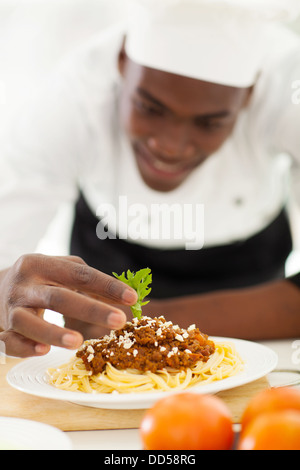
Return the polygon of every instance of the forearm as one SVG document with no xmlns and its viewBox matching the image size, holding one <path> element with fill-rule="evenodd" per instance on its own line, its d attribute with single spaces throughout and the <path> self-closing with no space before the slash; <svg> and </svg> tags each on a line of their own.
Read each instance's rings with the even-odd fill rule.
<svg viewBox="0 0 300 470">
<path fill-rule="evenodd" d="M 299 337 L 300 333 L 300 289 L 287 281 L 280 281 L 252 288 L 221 292 L 162 301 L 151 300 L 147 311 L 150 315 L 163 315 L 174 323 L 184 327 L 194 323 L 205 333 L 216 336 L 236 337 L 245 339 L 260 340 Z"/>
<path fill-rule="evenodd" d="M 4 297 L 5 285 L 5 280 L 8 269 L 0 271 L 0 332 L 3 332 L 5 328 L 4 314 L 1 299 L 5 298 Z"/>
</svg>

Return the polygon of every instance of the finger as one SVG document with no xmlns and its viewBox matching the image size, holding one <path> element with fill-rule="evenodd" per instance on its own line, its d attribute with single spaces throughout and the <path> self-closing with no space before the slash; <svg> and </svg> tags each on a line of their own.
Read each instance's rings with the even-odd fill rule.
<svg viewBox="0 0 300 470">
<path fill-rule="evenodd" d="M 58 256 L 57 258 L 69 259 L 70 261 L 77 262 L 77 263 L 87 265 L 87 264 L 81 257 L 74 255 L 69 255 L 67 256 Z"/>
<path fill-rule="evenodd" d="M 136 291 L 117 279 L 93 268 L 81 262 L 80 263 L 63 257 L 56 258 L 40 255 L 35 258 L 37 263 L 36 272 L 48 282 L 54 283 L 75 290 L 83 291 L 88 294 L 99 296 L 109 301 L 126 305 L 134 305 L 137 301 L 137 295 Z"/>
<path fill-rule="evenodd" d="M 0 334 L 0 341 L 2 341 L 5 346 L 5 351 L 4 351 L 7 356 L 13 356 L 23 358 L 45 355 L 49 352 L 50 346 L 44 344 L 40 344 L 25 337 L 15 332 L 11 331 L 7 331 Z"/>
<path fill-rule="evenodd" d="M 34 315 L 30 309 L 20 308 L 16 309 L 11 317 L 11 329 L 16 333 L 37 343 L 56 346 L 74 350 L 79 348 L 83 342 L 83 338 L 80 333 L 51 324 L 45 321 L 44 319 Z"/>
<path fill-rule="evenodd" d="M 52 256 L 51 258 L 57 259 L 68 260 L 79 263 L 80 264 L 87 265 L 87 263 L 80 257 L 76 255 L 65 255 L 63 256 Z M 37 254 L 37 256 L 41 256 L 46 257 L 46 255 Z"/>
<path fill-rule="evenodd" d="M 112 306 L 76 292 L 60 287 L 52 286 L 38 285 L 24 290 L 23 296 L 28 307 L 38 309 L 46 309 L 57 312 L 66 317 L 70 317 L 87 323 L 105 327 L 111 329 L 117 329 L 121 328 L 125 325 L 127 318 L 123 311 Z"/>
</svg>

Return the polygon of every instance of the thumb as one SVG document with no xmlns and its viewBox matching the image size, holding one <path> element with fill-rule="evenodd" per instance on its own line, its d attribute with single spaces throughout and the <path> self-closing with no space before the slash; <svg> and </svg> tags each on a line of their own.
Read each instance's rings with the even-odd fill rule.
<svg viewBox="0 0 300 470">
<path fill-rule="evenodd" d="M 0 333 L 0 357 L 11 356 L 17 357 L 24 358 L 43 355 L 50 351 L 50 346 L 42 345 L 19 334 L 9 330 Z M 45 349 L 42 351 L 43 347 Z"/>
</svg>

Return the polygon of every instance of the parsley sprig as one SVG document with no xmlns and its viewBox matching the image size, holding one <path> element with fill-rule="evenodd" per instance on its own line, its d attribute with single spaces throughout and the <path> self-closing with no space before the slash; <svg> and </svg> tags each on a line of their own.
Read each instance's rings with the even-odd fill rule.
<svg viewBox="0 0 300 470">
<path fill-rule="evenodd" d="M 138 300 L 136 304 L 130 307 L 134 318 L 141 319 L 142 315 L 142 307 L 149 303 L 149 301 L 144 301 L 145 297 L 149 295 L 152 289 L 148 286 L 152 283 L 152 278 L 151 269 L 147 268 L 144 268 L 135 273 L 127 269 L 127 273 L 124 272 L 120 275 L 113 272 L 112 274 L 118 279 L 126 284 L 132 288 L 137 292 L 138 296 Z"/>
</svg>

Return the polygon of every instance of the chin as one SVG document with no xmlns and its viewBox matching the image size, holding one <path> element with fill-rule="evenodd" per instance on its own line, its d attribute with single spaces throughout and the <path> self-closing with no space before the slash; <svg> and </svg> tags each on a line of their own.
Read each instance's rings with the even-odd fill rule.
<svg viewBox="0 0 300 470">
<path fill-rule="evenodd" d="M 142 159 L 136 158 L 136 161 L 139 172 L 145 184 L 150 188 L 155 191 L 162 192 L 170 192 L 176 189 L 183 184 L 183 183 L 191 173 L 191 170 L 186 171 L 176 175 L 165 175 L 164 173 L 149 168 L 147 164 Z"/>
<path fill-rule="evenodd" d="M 171 181 L 152 179 L 140 172 L 142 178 L 146 185 L 151 189 L 158 192 L 163 192 L 165 193 L 170 192 L 176 189 L 181 186 L 185 180 L 185 178 L 179 181 Z"/>
</svg>

